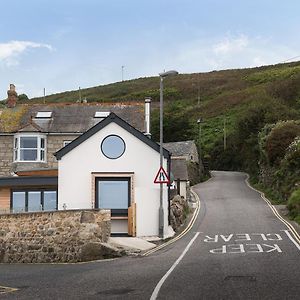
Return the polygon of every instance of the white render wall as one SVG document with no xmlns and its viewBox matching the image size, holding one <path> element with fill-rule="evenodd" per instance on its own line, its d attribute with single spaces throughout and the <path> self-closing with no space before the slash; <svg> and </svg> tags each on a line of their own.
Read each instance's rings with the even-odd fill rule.
<svg viewBox="0 0 300 300">
<path fill-rule="evenodd" d="M 153 182 L 159 168 L 159 153 L 147 145 L 115 123 L 110 123 L 78 146 L 62 157 L 59 162 L 58 191 L 58 209 L 63 209 L 65 204 L 67 209 L 84 209 L 93 208 L 95 194 L 92 187 L 92 173 L 110 172 L 108 173 L 121 172 L 127 173 L 134 172 L 133 182 L 133 189 L 134 198 L 132 201 L 136 202 L 136 224 L 137 236 L 154 236 L 158 235 L 159 196 L 159 184 L 154 184 Z M 125 141 L 126 147 L 125 153 L 119 159 L 108 159 L 102 154 L 100 146 L 103 139 L 107 136 L 113 134 L 117 134 Z M 165 234 L 167 234 L 168 220 L 168 206 L 167 187 L 164 183 L 164 197 L 163 201 L 164 211 L 164 222 Z M 167 171 L 167 160 L 164 158 L 164 167 Z"/>
</svg>

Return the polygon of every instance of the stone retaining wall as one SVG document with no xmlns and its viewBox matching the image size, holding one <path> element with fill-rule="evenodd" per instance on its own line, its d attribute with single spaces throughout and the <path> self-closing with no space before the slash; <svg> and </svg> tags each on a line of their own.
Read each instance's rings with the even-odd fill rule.
<svg viewBox="0 0 300 300">
<path fill-rule="evenodd" d="M 85 261 L 103 258 L 102 243 L 106 243 L 110 235 L 111 227 L 110 214 L 109 210 L 74 210 L 68 211 L 42 212 L 0 215 L 0 262 L 17 262 L 21 263 L 44 262 L 72 262 Z"/>
</svg>

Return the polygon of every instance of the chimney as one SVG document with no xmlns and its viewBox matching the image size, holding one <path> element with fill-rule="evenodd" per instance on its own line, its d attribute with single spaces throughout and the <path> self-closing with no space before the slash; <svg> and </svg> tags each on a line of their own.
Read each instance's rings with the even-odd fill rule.
<svg viewBox="0 0 300 300">
<path fill-rule="evenodd" d="M 149 138 L 151 138 L 150 127 L 150 111 L 151 97 L 147 97 L 146 99 L 145 97 L 145 135 Z"/>
<path fill-rule="evenodd" d="M 8 96 L 7 101 L 7 107 L 10 108 L 11 108 L 15 107 L 18 99 L 18 96 L 15 90 L 15 86 L 14 84 L 10 84 L 10 88 L 7 92 Z"/>
</svg>

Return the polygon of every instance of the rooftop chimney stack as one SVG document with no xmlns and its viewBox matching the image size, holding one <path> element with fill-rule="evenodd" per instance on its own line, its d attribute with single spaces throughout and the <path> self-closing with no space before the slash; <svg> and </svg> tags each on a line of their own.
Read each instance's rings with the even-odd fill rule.
<svg viewBox="0 0 300 300">
<path fill-rule="evenodd" d="M 16 106 L 18 98 L 18 96 L 15 89 L 15 85 L 14 84 L 10 84 L 10 88 L 7 92 L 8 96 L 7 101 L 7 107 L 10 108 L 14 108 Z"/>
<path fill-rule="evenodd" d="M 145 97 L 145 135 L 149 138 L 151 138 L 150 125 L 150 111 L 151 97 L 147 97 L 146 99 Z"/>
</svg>

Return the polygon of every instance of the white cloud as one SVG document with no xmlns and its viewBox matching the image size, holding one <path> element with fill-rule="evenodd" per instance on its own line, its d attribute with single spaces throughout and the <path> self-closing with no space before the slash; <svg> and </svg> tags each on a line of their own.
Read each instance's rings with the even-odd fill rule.
<svg viewBox="0 0 300 300">
<path fill-rule="evenodd" d="M 7 43 L 0 43 L 0 62 L 4 62 L 7 66 L 18 65 L 20 55 L 30 48 L 45 48 L 49 50 L 53 50 L 52 46 L 47 44 L 37 43 L 29 41 L 11 41 Z"/>
<path fill-rule="evenodd" d="M 209 38 L 190 41 L 188 43 L 182 44 L 177 50 L 173 61 L 177 63 L 177 69 L 183 68 L 185 72 L 204 72 L 213 70 L 217 70 L 237 68 L 253 67 L 283 62 L 287 57 L 294 57 L 298 54 L 297 49 L 285 46 L 274 41 L 270 37 L 248 36 L 244 34 L 234 35 L 227 34 L 223 37 L 215 38 Z"/>
<path fill-rule="evenodd" d="M 246 35 L 241 35 L 241 36 L 234 38 L 236 37 L 227 37 L 213 46 L 213 50 L 216 55 L 223 54 L 227 54 L 234 53 L 242 51 L 248 47 L 249 43 L 249 39 Z"/>
</svg>

